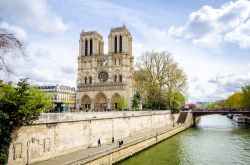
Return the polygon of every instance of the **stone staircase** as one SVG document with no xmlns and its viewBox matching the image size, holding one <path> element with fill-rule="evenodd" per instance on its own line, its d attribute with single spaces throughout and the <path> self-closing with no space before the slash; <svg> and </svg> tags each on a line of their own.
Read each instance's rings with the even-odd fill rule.
<svg viewBox="0 0 250 165">
<path fill-rule="evenodd" d="M 187 115 L 188 115 L 188 112 L 180 112 L 179 119 L 178 117 L 177 124 L 181 124 L 185 123 Z"/>
</svg>

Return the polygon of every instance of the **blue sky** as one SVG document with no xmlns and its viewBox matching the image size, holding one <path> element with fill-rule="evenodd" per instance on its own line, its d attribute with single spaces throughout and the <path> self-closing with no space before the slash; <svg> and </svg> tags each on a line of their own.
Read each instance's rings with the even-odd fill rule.
<svg viewBox="0 0 250 165">
<path fill-rule="evenodd" d="M 15 32 L 17 36 L 27 42 L 28 56 L 25 58 L 9 57 L 9 63 L 17 74 L 13 76 L 1 74 L 6 81 L 11 80 L 16 81 L 22 77 L 29 77 L 31 82 L 35 84 L 60 84 L 74 86 L 76 85 L 78 47 L 79 34 L 84 28 L 84 31 L 96 30 L 103 35 L 105 44 L 105 51 L 107 54 L 107 37 L 111 27 L 123 26 L 124 22 L 132 34 L 133 38 L 133 54 L 136 58 L 140 56 L 142 52 L 153 49 L 157 51 L 166 50 L 171 53 L 188 77 L 188 88 L 187 93 L 189 102 L 204 101 L 211 101 L 225 98 L 233 92 L 239 90 L 242 85 L 246 84 L 250 84 L 250 1 L 246 0 L 231 1 L 221 0 L 178 0 L 159 0 L 151 1 L 147 0 L 143 1 L 136 0 L 126 1 L 119 0 L 115 1 L 95 0 L 35 0 L 31 1 L 27 0 L 0 0 L 0 12 L 1 24 Z"/>
</svg>

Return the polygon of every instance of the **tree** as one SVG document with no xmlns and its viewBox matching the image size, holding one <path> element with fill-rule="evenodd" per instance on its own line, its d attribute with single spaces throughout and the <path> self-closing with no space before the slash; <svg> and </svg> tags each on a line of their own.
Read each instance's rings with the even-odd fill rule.
<svg viewBox="0 0 250 165">
<path fill-rule="evenodd" d="M 118 105 L 117 105 L 119 109 L 123 109 L 128 108 L 128 104 L 126 99 L 125 99 L 123 95 L 118 101 Z"/>
<path fill-rule="evenodd" d="M 235 93 L 228 97 L 225 101 L 225 105 L 229 108 L 237 109 L 241 109 L 243 106 L 243 93 L 241 92 L 235 92 Z"/>
<path fill-rule="evenodd" d="M 7 163 L 9 146 L 11 142 L 11 134 L 19 128 L 20 126 L 30 124 L 35 120 L 37 120 L 40 115 L 40 113 L 45 111 L 50 108 L 51 108 L 52 104 L 48 97 L 38 89 L 34 87 L 32 87 L 27 83 L 27 79 L 24 79 L 18 82 L 17 87 L 15 87 L 11 84 L 6 84 L 0 83 L 0 118 L 1 122 L 0 139 L 1 143 L 0 144 L 0 164 L 4 164 Z"/>
<path fill-rule="evenodd" d="M 2 71 L 10 73 L 12 72 L 8 65 L 6 59 L 8 54 L 9 55 L 15 55 L 20 54 L 24 56 L 25 54 L 25 46 L 24 42 L 16 38 L 15 34 L 9 30 L 1 26 L 1 20 L 0 22 L 0 71 Z"/>
<path fill-rule="evenodd" d="M 242 87 L 243 96 L 242 101 L 243 99 L 243 104 L 244 108 L 249 109 L 250 109 L 250 85 L 246 85 Z"/>
<path fill-rule="evenodd" d="M 153 51 L 149 51 L 144 53 L 138 61 L 140 62 L 137 65 L 139 69 L 139 75 L 133 76 L 136 78 L 135 81 L 139 81 L 142 89 L 139 89 L 144 92 L 146 96 L 146 103 L 143 104 L 152 107 L 150 108 L 164 109 L 166 108 L 171 110 L 174 108 L 178 108 L 179 104 L 177 100 L 177 95 L 180 93 L 184 93 L 186 88 L 186 76 L 183 71 L 174 60 L 171 55 L 167 51 L 157 52 Z"/>
<path fill-rule="evenodd" d="M 139 110 L 141 101 L 141 96 L 139 92 L 137 91 L 136 91 L 132 99 L 132 108 L 136 110 Z"/>
</svg>

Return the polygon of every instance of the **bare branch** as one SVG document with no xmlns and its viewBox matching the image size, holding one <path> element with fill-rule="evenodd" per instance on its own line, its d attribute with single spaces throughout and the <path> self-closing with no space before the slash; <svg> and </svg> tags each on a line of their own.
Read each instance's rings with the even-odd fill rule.
<svg viewBox="0 0 250 165">
<path fill-rule="evenodd" d="M 17 38 L 14 33 L 7 29 L 3 27 L 0 27 L 0 71 L 1 71 L 14 74 L 7 62 L 7 56 L 11 56 L 15 55 L 19 56 L 25 56 L 26 54 L 25 43 Z"/>
</svg>

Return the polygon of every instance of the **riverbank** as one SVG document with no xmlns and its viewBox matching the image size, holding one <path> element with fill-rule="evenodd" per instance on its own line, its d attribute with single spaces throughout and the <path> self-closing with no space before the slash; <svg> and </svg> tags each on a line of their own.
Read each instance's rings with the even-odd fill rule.
<svg viewBox="0 0 250 165">
<path fill-rule="evenodd" d="M 192 116 L 189 112 L 185 122 L 181 124 L 176 124 L 174 127 L 170 125 L 155 129 L 145 132 L 132 136 L 120 139 L 117 139 L 115 143 L 108 143 L 104 144 L 100 147 L 95 147 L 83 149 L 78 151 L 47 160 L 36 163 L 33 165 L 56 165 L 61 164 L 59 165 L 82 164 L 112 164 L 122 160 L 135 154 L 136 153 L 141 151 L 170 137 L 192 126 L 193 124 L 192 120 Z M 124 143 L 120 148 L 117 144 L 117 140 L 123 140 Z"/>
<path fill-rule="evenodd" d="M 185 122 L 182 120 L 178 120 L 186 116 L 187 112 L 179 117 L 179 114 L 171 114 L 170 111 L 165 111 L 137 111 L 103 112 L 76 113 L 54 114 L 42 114 L 40 118 L 31 125 L 23 126 L 20 129 L 13 133 L 13 139 L 9 149 L 8 165 L 25 164 L 30 164 L 51 159 L 82 150 L 96 148 L 98 139 L 100 139 L 102 144 L 106 144 L 111 143 L 113 136 L 115 140 L 141 135 L 146 132 L 150 132 L 164 127 L 171 128 L 173 124 Z"/>
<path fill-rule="evenodd" d="M 192 127 L 170 138 L 123 161 L 116 164 L 119 165 L 205 165 L 209 164 L 214 165 L 236 165 L 234 164 L 249 165 L 250 163 L 250 152 L 249 148 L 250 144 L 250 127 L 245 124 L 239 124 L 227 118 L 223 115 L 210 115 L 202 117 L 195 127 Z"/>
</svg>

